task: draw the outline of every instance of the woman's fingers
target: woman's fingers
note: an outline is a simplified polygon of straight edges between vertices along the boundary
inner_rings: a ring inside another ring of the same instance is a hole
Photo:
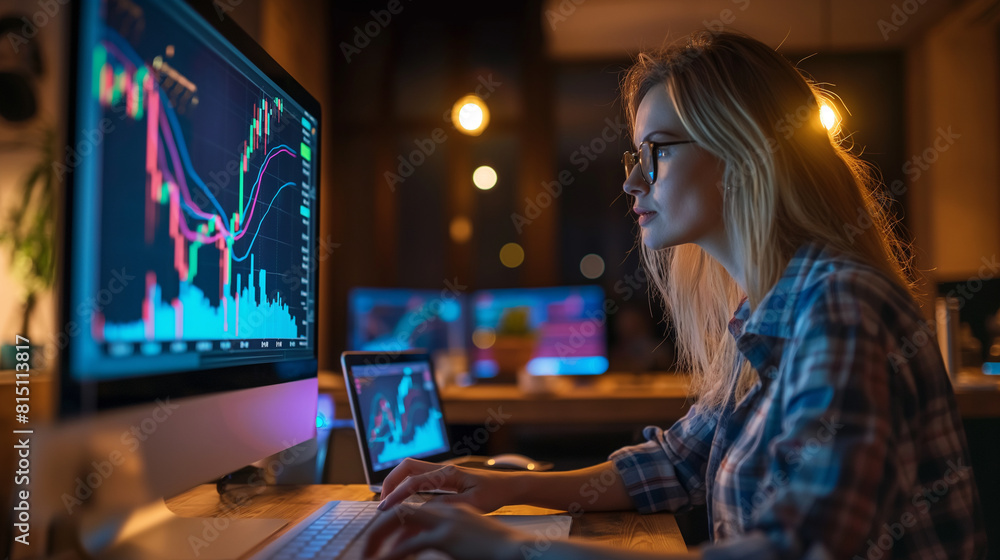
[[[441,468],[441,466],[436,464],[420,461],[415,459],[407,458],[394,468],[385,479],[382,484],[382,495],[386,496],[390,493],[402,482],[408,477],[413,475],[426,473]]]
[[[364,553],[367,558],[381,552],[380,559],[395,560],[428,549],[435,549],[457,557],[480,558],[491,558],[494,551],[510,542],[514,533],[509,529],[480,515],[474,508],[463,503],[452,506],[429,502],[416,508],[405,504],[386,512],[375,522],[370,530]]]
[[[410,536],[404,533],[399,539],[396,539],[394,545],[387,551],[378,557],[379,560],[397,560],[404,559],[427,549],[438,548],[446,540],[444,538],[445,528],[439,528],[434,530],[427,530]]]
[[[423,508],[403,504],[388,511],[377,518],[368,531],[368,539],[364,552],[365,557],[371,557],[378,551],[382,544],[389,540],[395,531],[404,530],[401,538],[405,538],[406,533],[417,533],[434,524],[435,517],[432,511],[422,512]]]
[[[413,474],[398,484],[387,493],[383,484],[383,498],[378,508],[384,510],[399,504],[414,493],[435,490],[443,490],[460,491],[464,489],[463,478],[463,473],[453,466],[447,465],[422,474]]]

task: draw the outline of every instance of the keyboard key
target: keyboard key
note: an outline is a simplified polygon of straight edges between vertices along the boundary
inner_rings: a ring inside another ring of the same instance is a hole
[[[334,501],[322,506],[319,510],[283,535],[255,556],[254,560],[295,560],[320,557],[325,559],[344,560],[352,560],[359,559],[363,548],[362,542],[357,538],[374,518],[380,513],[377,509],[377,502],[356,502]]]

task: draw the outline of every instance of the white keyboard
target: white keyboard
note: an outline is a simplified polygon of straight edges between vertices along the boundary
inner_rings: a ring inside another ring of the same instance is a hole
[[[364,546],[364,540],[357,538],[380,512],[376,509],[379,502],[330,501],[252,557],[255,560],[293,560],[317,558],[345,560],[361,559]]]

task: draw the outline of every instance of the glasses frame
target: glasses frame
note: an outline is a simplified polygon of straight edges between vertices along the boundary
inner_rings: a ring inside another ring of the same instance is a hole
[[[640,143],[637,151],[627,151],[623,153],[622,162],[625,168],[626,175],[626,179],[631,176],[632,170],[639,164],[641,175],[647,184],[651,186],[655,183],[658,164],[658,157],[657,153],[660,148],[677,145],[696,143],[696,140],[681,140],[677,141],[662,142],[646,141]],[[648,164],[651,167],[647,170],[645,165],[643,165],[643,157],[645,150],[648,150]]]

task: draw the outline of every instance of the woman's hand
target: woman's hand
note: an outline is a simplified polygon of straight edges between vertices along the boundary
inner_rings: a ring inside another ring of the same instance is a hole
[[[452,505],[429,502],[423,505],[415,507],[404,504],[389,510],[374,522],[370,530],[364,553],[365,558],[377,557],[381,560],[402,559],[425,550],[436,550],[462,560],[507,560],[519,557],[520,533],[482,515],[473,508],[465,504]]]
[[[435,490],[449,490],[457,493],[436,496],[428,502],[460,504],[468,504],[481,511],[488,512],[516,502],[518,498],[516,479],[526,473],[497,472],[480,469],[473,469],[449,465],[440,465],[407,458],[401,463],[387,476],[382,485],[382,500],[378,509],[386,509],[398,505],[414,493]]]

